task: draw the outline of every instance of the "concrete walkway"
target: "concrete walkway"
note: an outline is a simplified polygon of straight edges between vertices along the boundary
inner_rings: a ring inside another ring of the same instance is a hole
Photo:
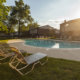
[[[19,49],[19,50],[23,50],[28,52],[29,53],[34,53],[41,52],[46,54],[50,57],[58,58],[71,60],[80,61],[80,49],[56,49],[42,48],[30,46],[24,44],[24,41],[20,42],[9,43],[11,47],[12,46],[13,46]]]

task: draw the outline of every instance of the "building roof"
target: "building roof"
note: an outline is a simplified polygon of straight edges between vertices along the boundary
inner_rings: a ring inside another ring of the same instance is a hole
[[[41,29],[45,29],[52,30],[55,29],[49,25],[45,25],[43,26],[42,26],[35,28],[29,30]]]
[[[46,29],[55,29],[49,25],[44,25],[46,26],[42,26],[39,28]]]
[[[64,23],[61,24],[63,24],[67,23],[65,24],[70,23],[71,23],[80,21],[80,18],[76,19],[67,21],[65,19]]]

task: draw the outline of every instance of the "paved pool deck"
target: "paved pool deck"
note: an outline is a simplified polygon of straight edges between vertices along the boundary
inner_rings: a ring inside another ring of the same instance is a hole
[[[71,48],[73,49],[69,48],[68,50],[68,48],[58,49],[44,48],[39,47],[35,47],[27,45],[26,46],[23,40],[15,40],[17,41],[13,40],[12,42],[12,40],[8,42],[10,46],[13,46],[19,49],[19,50],[23,50],[29,53],[34,53],[32,54],[39,52],[45,53],[46,54],[50,57],[62,59],[72,60],[76,61],[80,61],[80,49],[76,48],[76,49]]]

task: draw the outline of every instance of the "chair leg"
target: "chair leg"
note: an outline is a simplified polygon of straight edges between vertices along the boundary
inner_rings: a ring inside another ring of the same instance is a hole
[[[6,58],[1,58],[0,61],[4,60],[9,57],[4,57]],[[4,63],[0,63],[1,64],[3,64],[8,63],[6,62]]]
[[[21,75],[25,75],[18,69],[17,70],[17,66],[18,66],[20,62],[18,61],[15,61],[15,59],[16,55],[11,61],[9,64],[10,67],[15,70]],[[15,64],[17,62],[17,63],[14,67],[14,62]]]
[[[10,63],[9,62],[10,67],[15,70],[21,75],[22,75],[24,74],[20,71]]]
[[[43,66],[46,62],[47,64],[48,58],[49,57],[45,57],[47,58],[45,62],[41,63],[43,62],[39,61],[40,65],[42,65]]]
[[[17,67],[20,63],[19,61],[15,61],[15,59],[16,58],[12,57],[9,63],[13,65],[15,63],[17,64],[13,67]]]
[[[39,61],[38,61],[35,63],[33,65],[30,71],[29,71],[25,73],[24,73],[20,71],[28,67],[30,65],[27,65],[23,67],[18,69],[17,66],[18,66],[20,62],[19,61],[15,67],[13,64],[14,62],[15,64],[15,56],[10,64],[9,62],[10,67],[11,67],[16,70],[19,74],[23,75],[27,75],[28,74],[32,71],[33,71],[34,68],[36,64],[41,63],[39,64],[43,65],[48,61],[48,57],[44,63],[42,63]]]
[[[16,56],[15,56],[11,58],[10,63],[15,63]]]
[[[28,67],[29,65],[26,66],[16,70],[19,72],[20,74],[20,72],[24,75],[26,75],[30,73],[32,70],[33,72],[33,70],[35,66],[35,65],[39,63],[39,61],[35,63],[34,63],[30,71],[27,72],[23,74],[20,70],[22,70]]]
[[[27,75],[28,74],[32,71],[33,71],[33,70],[35,66],[35,65],[39,63],[39,61],[35,63],[34,63],[30,71],[27,72],[23,74],[21,71],[22,70],[28,67],[29,65],[26,66],[19,69],[16,68],[18,67],[13,66],[10,62],[9,64],[12,68],[16,70],[19,74],[23,75]],[[19,63],[18,62],[18,64],[19,64]]]
[[[31,70],[24,74],[25,75],[26,75],[33,71],[33,70],[35,66],[35,65],[39,63],[39,61],[35,63],[34,63],[31,69]]]
[[[13,59],[13,56],[12,56],[9,61],[10,63]]]
[[[19,70],[21,70],[26,68],[30,65],[27,65],[23,67],[18,69]]]
[[[17,66],[21,63],[19,62],[18,62],[15,67],[17,68]]]

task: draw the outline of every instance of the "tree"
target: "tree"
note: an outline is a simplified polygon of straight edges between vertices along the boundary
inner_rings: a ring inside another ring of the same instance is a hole
[[[5,4],[6,0],[0,0],[0,24],[1,30],[6,31],[7,31],[7,27],[4,23],[4,22],[7,18],[8,13],[10,9],[9,7],[4,5],[4,2]]]
[[[21,28],[20,32],[21,31],[22,32],[26,32],[27,31],[27,27],[24,25],[22,25]]]
[[[30,31],[28,30],[33,29],[39,27],[39,24],[36,22],[34,22],[27,25],[27,30]]]
[[[15,6],[12,7],[10,15],[14,17],[15,21],[17,21],[17,23],[14,23],[18,25],[18,36],[20,36],[20,32],[22,32],[20,30],[22,29],[20,29],[22,26],[23,25],[26,23],[29,23],[33,21],[33,19],[30,14],[30,9],[29,5],[25,4],[27,5],[24,4],[23,0],[18,0],[20,1],[15,1]]]
[[[12,33],[15,31],[13,26],[17,26],[15,24],[17,23],[17,19],[16,21],[15,18],[12,16],[7,16],[7,19],[5,23],[7,27],[8,31],[8,33],[7,31],[8,35],[9,37],[11,32]]]

